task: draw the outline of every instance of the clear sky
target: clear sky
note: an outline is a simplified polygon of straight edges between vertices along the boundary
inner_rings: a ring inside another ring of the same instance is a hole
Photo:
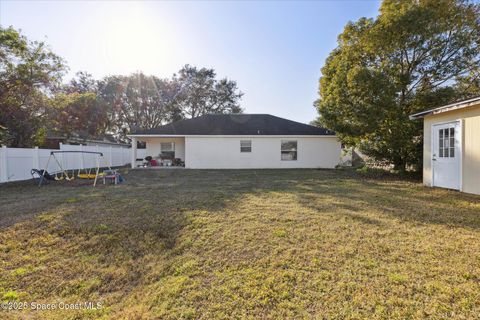
[[[318,82],[321,68],[330,51],[335,48],[338,35],[348,21],[354,21],[363,16],[372,17],[377,15],[380,2],[375,0],[371,1],[244,1],[232,2],[212,1],[208,2],[128,1],[10,1],[0,0],[0,24],[22,29],[23,33],[32,40],[45,40],[52,50],[66,60],[70,69],[66,81],[78,71],[87,71],[97,78],[113,74],[127,74],[138,71],[162,77],[168,77],[186,64],[216,69],[218,77],[225,77],[237,81],[239,87],[245,94],[241,103],[246,113],[268,113],[302,122],[309,122],[317,116],[312,103],[317,98]]]

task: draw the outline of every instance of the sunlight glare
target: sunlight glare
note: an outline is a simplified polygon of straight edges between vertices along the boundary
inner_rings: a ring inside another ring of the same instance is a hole
[[[169,55],[168,45],[170,41],[168,33],[162,26],[162,20],[160,16],[154,20],[145,3],[139,2],[124,2],[112,7],[106,18],[106,35],[104,44],[105,64],[115,66],[122,65],[123,71],[128,73],[140,70],[150,70],[157,69],[158,65],[169,59]]]

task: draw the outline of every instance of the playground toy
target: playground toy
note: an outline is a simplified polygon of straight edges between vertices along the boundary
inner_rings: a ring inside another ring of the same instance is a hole
[[[95,187],[98,179],[108,175],[111,179],[112,175],[119,176],[114,178],[115,184],[121,180],[119,179],[120,175],[115,171],[111,169],[107,164],[108,170],[106,170],[105,173],[100,173],[100,160],[103,160],[103,153],[99,152],[87,151],[51,151],[44,170],[32,169],[31,173],[34,179],[36,175],[39,176],[39,185],[40,187],[45,180],[62,180],[64,179],[68,181],[75,179],[75,169],[71,169],[71,175],[68,174],[68,170],[63,168],[61,162],[57,160],[56,154],[75,153],[81,153],[83,158],[84,154],[91,154],[96,155],[95,162],[96,165],[95,168],[90,168],[86,169],[84,168],[78,169],[76,177],[83,179],[94,179],[93,186]],[[48,173],[47,170],[49,164],[52,159],[56,162],[60,170],[56,172],[52,173]],[[83,173],[80,172],[83,170]],[[104,183],[105,185],[105,178]]]

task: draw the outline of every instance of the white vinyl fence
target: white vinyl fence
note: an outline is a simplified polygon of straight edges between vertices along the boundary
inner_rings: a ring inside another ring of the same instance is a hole
[[[0,182],[7,182],[31,179],[31,169],[44,169],[50,156],[50,151],[90,151],[103,153],[103,157],[99,157],[95,154],[81,153],[61,153],[54,155],[65,170],[96,168],[97,156],[100,167],[112,167],[128,165],[131,161],[131,149],[122,147],[85,146],[77,145],[66,145],[60,144],[60,149],[19,148],[8,148],[4,146],[0,149]],[[59,165],[52,158],[48,165],[47,172],[53,172],[60,171]],[[145,149],[137,149],[137,157],[141,158],[145,157]]]

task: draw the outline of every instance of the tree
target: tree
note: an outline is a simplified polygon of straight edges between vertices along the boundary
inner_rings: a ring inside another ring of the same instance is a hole
[[[49,127],[51,133],[69,138],[74,136],[85,139],[98,137],[107,132],[109,126],[108,117],[108,105],[98,96],[98,82],[91,75],[86,72],[77,72],[75,77],[69,83],[62,86],[60,91],[56,92],[55,96],[51,98],[48,119],[50,120]]]
[[[126,134],[134,129],[151,129],[170,121],[199,116],[208,113],[236,113],[242,111],[239,105],[242,93],[238,92],[236,82],[225,79],[217,80],[213,69],[198,69],[187,65],[169,80],[137,73],[127,76],[110,76],[98,81],[86,72],[80,72],[67,84],[61,84],[61,79],[66,69],[64,61],[56,55],[42,42],[30,41],[18,31],[11,28],[0,28],[0,142],[16,147],[29,147],[43,143],[48,131],[69,137],[74,135],[89,138],[108,133],[126,141]]]
[[[319,93],[320,97],[315,103],[319,113],[319,123],[335,131],[346,144],[360,146],[363,151],[379,160],[385,160],[393,163],[396,169],[404,170],[407,165],[419,165],[421,160],[422,124],[408,120],[409,114],[456,100],[464,96],[459,89],[460,79],[465,79],[480,63],[480,5],[460,0],[384,0],[381,6],[379,16],[375,19],[363,18],[354,23],[349,23],[339,37],[338,46],[328,57],[322,71]]]
[[[470,73],[464,76],[457,78],[457,81],[455,87],[458,93],[462,99],[466,99],[470,97],[480,96],[480,66],[475,67]]]
[[[122,137],[134,129],[151,129],[171,121],[176,121],[186,118],[197,117],[209,113],[238,113],[242,111],[239,102],[243,93],[239,92],[236,82],[225,79],[217,80],[214,70],[205,68],[199,69],[187,65],[181,69],[178,75],[174,75],[171,79],[163,79],[153,76],[148,76],[142,73],[136,73],[129,76],[109,76],[98,82],[97,93],[102,102],[108,105],[108,130],[114,133],[118,133]],[[83,87],[77,82],[73,87]],[[86,79],[82,82],[90,83]]]
[[[107,110],[95,93],[91,92],[80,93],[76,92],[70,93],[58,93],[52,100],[51,114],[48,116],[52,123],[51,130],[57,134],[69,138],[73,136],[77,136],[84,139],[96,137],[102,135],[106,131],[108,123],[107,114]]]
[[[133,129],[150,129],[158,126],[164,123],[168,119],[167,114],[171,98],[169,91],[169,81],[152,76],[147,76],[142,73],[137,73],[129,76],[112,76],[104,78],[99,84],[98,93],[103,102],[108,104],[108,116],[109,130],[120,135],[122,137]]]
[[[9,144],[10,137],[7,128],[1,125],[0,126],[0,145],[5,145]]]
[[[11,27],[7,28],[0,27],[0,125],[5,128],[8,133],[8,145],[15,147],[28,147],[40,143],[45,136],[46,129],[44,125],[48,107],[48,97],[58,88],[65,66],[62,59],[49,50],[43,42],[30,41],[18,31]]]
[[[171,120],[176,120],[197,117],[206,114],[215,113],[213,114],[241,113],[242,111],[239,103],[244,93],[239,92],[236,82],[224,78],[217,81],[215,70],[204,68],[199,69],[186,64],[172,80],[172,88],[174,91],[174,98],[169,113]]]
[[[84,71],[76,72],[76,77],[72,79],[68,84],[64,86],[63,91],[67,93],[89,93],[87,92],[93,93],[97,93],[98,89],[98,82],[89,73]]]

